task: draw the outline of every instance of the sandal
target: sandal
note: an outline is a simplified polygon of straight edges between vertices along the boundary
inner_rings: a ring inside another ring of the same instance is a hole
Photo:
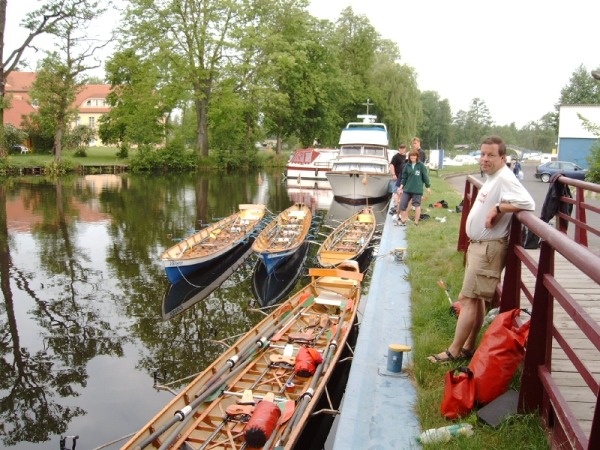
[[[474,351],[469,350],[465,348],[462,348],[460,353],[460,357],[464,359],[471,360],[474,355]]]
[[[443,354],[447,357],[441,357],[437,355],[431,355],[426,358],[430,362],[435,364],[439,363],[443,363],[454,362],[460,359],[460,357],[457,357],[453,355],[448,351],[450,350],[446,350]]]

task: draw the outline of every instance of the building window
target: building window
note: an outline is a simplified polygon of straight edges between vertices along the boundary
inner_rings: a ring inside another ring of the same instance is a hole
[[[89,127],[93,129],[95,129],[95,117],[89,117]]]

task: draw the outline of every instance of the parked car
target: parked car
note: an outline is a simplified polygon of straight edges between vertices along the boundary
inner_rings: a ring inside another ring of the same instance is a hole
[[[444,157],[443,160],[443,166],[462,166],[463,164],[462,162],[454,160],[454,159],[448,157]]]
[[[584,180],[587,173],[587,169],[584,169],[576,164],[571,162],[563,161],[551,161],[546,163],[538,165],[536,168],[535,177],[546,183],[550,180],[551,176],[557,173],[561,173],[570,178]]]
[[[464,155],[460,154],[462,155],[456,155],[454,158],[455,161],[459,162],[464,165],[475,165],[479,163],[478,159],[474,156],[468,155]]]

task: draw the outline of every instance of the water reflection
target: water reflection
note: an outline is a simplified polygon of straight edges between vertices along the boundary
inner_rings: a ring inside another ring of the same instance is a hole
[[[225,280],[230,277],[239,266],[244,263],[252,253],[252,244],[255,239],[248,239],[247,242],[240,245],[222,258],[217,259],[215,262],[188,276],[176,283],[169,286],[165,293],[162,304],[162,315],[164,320],[171,319],[194,305],[205,298],[222,285]]]
[[[304,270],[310,244],[309,242],[304,242],[297,251],[288,259],[274,270],[271,274],[268,274],[265,266],[262,260],[258,260],[255,266],[252,277],[252,291],[258,303],[261,307],[273,306],[292,292]]]
[[[168,283],[159,256],[175,239],[215,219],[233,214],[241,203],[265,203],[273,214],[298,201],[297,194],[313,207],[316,216],[343,220],[351,211],[330,212],[338,202],[327,203],[327,193],[301,189],[289,194],[280,171],[263,171],[258,184],[258,173],[243,177],[218,174],[163,176],[104,175],[50,179],[36,177],[0,180],[0,281],[3,299],[0,305],[0,380],[1,447],[22,450],[58,448],[61,435],[79,435],[78,448],[94,448],[135,431],[171,398],[169,393],[152,391],[154,369],[175,389],[187,382],[185,378],[204,369],[237,337],[259,321],[262,315],[253,309],[252,278],[252,254],[233,271],[234,262],[220,265],[219,287],[188,309],[187,302],[197,295],[180,287],[167,293]],[[317,246],[310,243],[299,268],[313,265]],[[162,300],[171,311],[178,309],[178,315],[164,322]],[[215,282],[193,282],[197,286],[215,288]]]

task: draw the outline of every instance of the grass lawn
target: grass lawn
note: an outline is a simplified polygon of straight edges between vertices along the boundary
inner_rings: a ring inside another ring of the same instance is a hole
[[[439,411],[443,393],[445,373],[460,364],[433,364],[426,360],[426,356],[443,351],[452,341],[456,320],[449,312],[450,303],[445,292],[436,282],[441,279],[447,284],[453,302],[458,298],[464,272],[463,253],[456,251],[461,215],[443,210],[431,211],[432,219],[419,222],[419,227],[408,226],[407,230],[409,279],[412,290],[411,297],[414,341],[412,374],[418,390],[416,413],[421,422],[422,429],[437,428],[454,423],[445,419]],[[475,432],[474,436],[455,438],[447,443],[426,445],[425,448],[456,449],[500,449],[507,448],[530,449],[549,449],[544,430],[537,415],[517,415],[508,419],[496,430],[479,422],[473,413],[459,421],[474,424]],[[443,178],[431,176],[433,194],[423,203],[425,212],[429,204],[444,199],[453,211],[463,198]],[[519,374],[513,380],[511,387],[519,390]],[[432,216],[446,216],[446,222],[435,221]],[[461,167],[451,167],[442,171],[448,173]]]
[[[113,147],[91,147],[86,150],[87,157],[80,157],[74,156],[74,151],[63,151],[62,156],[63,160],[71,160],[76,165],[124,165],[128,164],[128,158],[122,159],[116,156],[118,149]],[[50,154],[42,154],[30,153],[28,154],[16,154],[10,155],[10,164],[19,167],[33,167],[44,166],[53,160],[54,156]],[[135,150],[129,152],[131,156]]]

